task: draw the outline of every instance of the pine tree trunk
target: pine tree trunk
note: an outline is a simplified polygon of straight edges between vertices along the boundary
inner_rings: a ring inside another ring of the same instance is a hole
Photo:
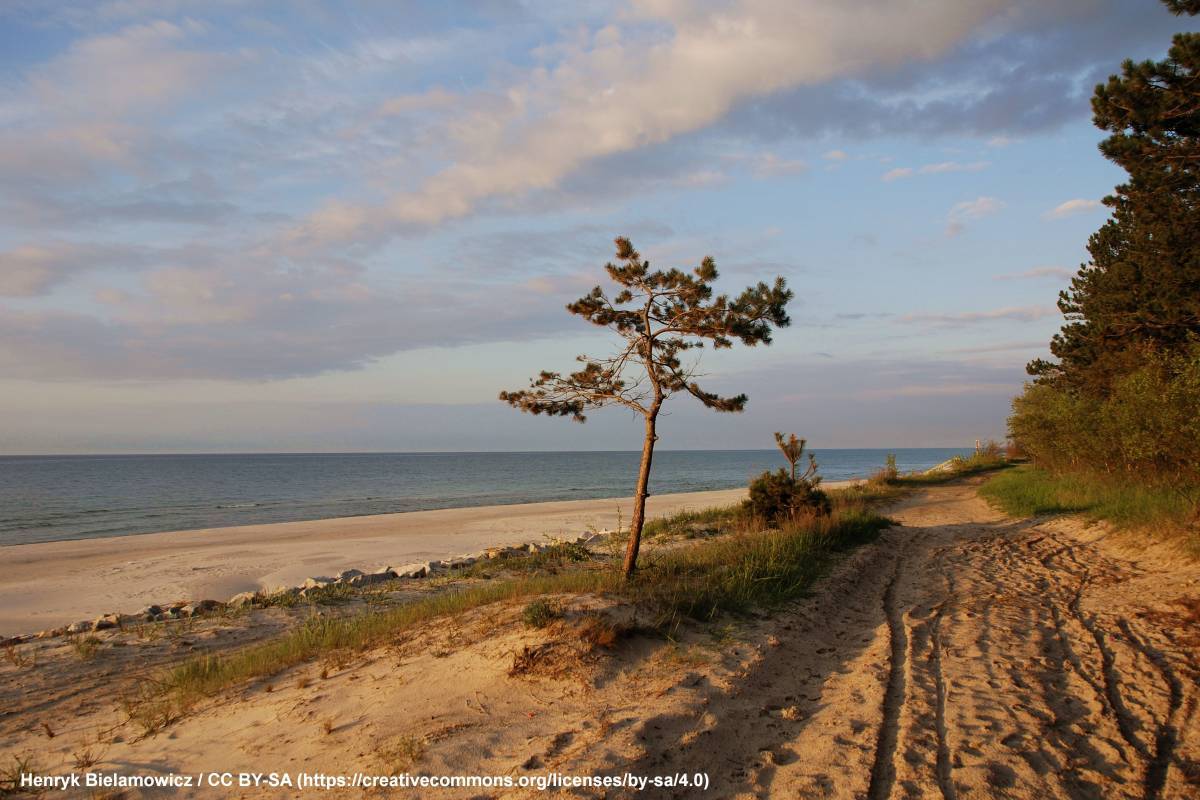
[[[630,528],[630,534],[623,566],[623,573],[626,579],[631,578],[635,570],[640,544],[641,533],[644,525],[646,499],[649,495],[648,485],[652,462],[654,445],[657,439],[656,430],[656,420],[658,409],[657,404],[645,418],[645,436]]]

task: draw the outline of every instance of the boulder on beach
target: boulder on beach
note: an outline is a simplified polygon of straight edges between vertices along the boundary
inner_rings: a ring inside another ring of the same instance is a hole
[[[234,608],[240,608],[253,605],[256,601],[259,595],[255,592],[242,592],[230,598],[227,602],[228,606]]]
[[[305,590],[324,587],[333,583],[334,579],[326,577],[309,577],[304,582],[301,588]]]
[[[93,628],[93,622],[90,620],[83,620],[71,624],[66,627],[66,633],[79,633],[91,631]]]
[[[356,569],[348,569],[340,572],[335,577],[334,581],[340,583],[349,583],[354,579],[362,576],[366,573]]]
[[[405,578],[422,578],[428,575],[430,571],[430,564],[426,563],[415,563],[394,569],[398,577]]]
[[[115,613],[111,613],[102,616],[93,621],[92,626],[92,630],[103,630],[118,627],[120,623],[120,615]]]

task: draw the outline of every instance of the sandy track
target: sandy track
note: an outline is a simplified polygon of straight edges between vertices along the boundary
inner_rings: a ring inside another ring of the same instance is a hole
[[[888,512],[903,524],[844,558],[812,597],[789,609],[723,628],[685,628],[676,644],[636,637],[612,651],[540,673],[509,675],[516,653],[556,643],[556,633],[521,628],[518,607],[486,609],[469,618],[436,626],[346,664],[308,665],[218,699],[148,739],[121,725],[103,702],[85,708],[65,686],[54,687],[54,651],[45,654],[44,686],[0,664],[8,690],[33,693],[16,716],[0,716],[0,751],[37,752],[45,769],[68,764],[79,737],[116,723],[118,736],[104,748],[106,768],[167,771],[308,769],[334,773],[388,769],[387,750],[408,740],[426,743],[414,770],[433,775],[708,774],[712,787],[702,796],[690,789],[648,790],[639,797],[787,798],[1200,798],[1200,567],[1154,547],[1125,551],[1102,529],[1071,520],[1013,521],[988,508],[968,483],[927,489]],[[406,795],[437,798],[602,796],[596,792],[442,790]],[[61,734],[48,742],[38,728],[47,719]],[[243,796],[302,796],[291,792],[247,790]],[[363,797],[358,789],[327,796]]]
[[[666,765],[711,771],[718,796],[877,798],[1179,798],[1200,796],[1200,737],[1197,714],[1200,655],[1195,627],[1175,600],[1197,596],[1197,567],[1130,561],[1099,531],[1071,521],[1016,522],[1000,517],[964,485],[932,489],[898,507],[892,515],[903,524],[841,566],[822,593],[776,633],[781,643],[747,666],[737,691],[707,697],[707,729],[684,708],[646,723],[648,743],[638,768],[652,773]],[[798,723],[777,719],[772,710],[791,707]],[[699,736],[705,746],[685,746]]]

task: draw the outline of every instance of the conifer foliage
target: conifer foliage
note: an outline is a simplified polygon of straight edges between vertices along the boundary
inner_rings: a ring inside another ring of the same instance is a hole
[[[1084,264],[1058,300],[1066,322],[1049,347],[1056,361],[1036,360],[1027,367],[1036,380],[1015,402],[1010,427],[1014,438],[1035,459],[1051,467],[1139,477],[1166,483],[1200,485],[1200,320],[1200,33],[1177,33],[1165,61],[1124,62],[1120,74],[1097,86],[1092,101],[1095,125],[1111,134],[1099,145],[1103,155],[1126,170],[1129,179],[1103,200],[1113,215],[1088,241],[1089,263]],[[1192,15],[1200,12],[1198,0],[1163,0],[1172,13]]]
[[[721,412],[742,412],[749,398],[744,394],[724,396],[703,389],[698,383],[695,360],[686,359],[690,351],[710,346],[717,349],[731,348],[736,341],[747,346],[770,345],[773,329],[791,324],[785,308],[794,295],[780,276],[770,285],[761,282],[736,296],[714,295],[712,285],[719,275],[712,257],[706,257],[690,274],[678,269],[652,270],[627,238],[616,238],[616,260],[604,266],[609,278],[620,288],[611,296],[600,286],[566,307],[569,312],[613,332],[621,343],[614,353],[606,357],[579,356],[580,370],[566,374],[544,371],[524,390],[500,392],[499,399],[520,410],[534,415],[565,416],[584,423],[587,411],[613,405],[631,409],[644,419],[645,433],[624,568],[627,578],[633,574],[637,561],[659,414],[665,401],[674,394],[689,394],[706,407]]]

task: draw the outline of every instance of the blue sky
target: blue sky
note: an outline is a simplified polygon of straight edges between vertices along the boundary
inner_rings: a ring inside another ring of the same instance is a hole
[[[600,280],[616,234],[629,235],[654,265],[690,267],[712,254],[728,292],[782,273],[796,292],[792,321],[771,347],[708,355],[701,366],[713,389],[751,395],[744,415],[713,415],[678,397],[663,424],[662,447],[769,447],[772,430],[795,430],[818,446],[943,446],[1002,434],[1009,400],[1060,321],[1054,302],[1106,212],[1098,202],[1122,176],[1098,155],[1087,102],[1093,85],[1116,70],[1122,57],[1160,57],[1181,21],[1150,0],[804,2],[769,0],[445,4],[115,0],[89,3],[7,2],[0,12],[0,453],[636,448],[641,426],[622,411],[598,414],[585,425],[521,417],[494,397],[605,343],[562,307]]]

